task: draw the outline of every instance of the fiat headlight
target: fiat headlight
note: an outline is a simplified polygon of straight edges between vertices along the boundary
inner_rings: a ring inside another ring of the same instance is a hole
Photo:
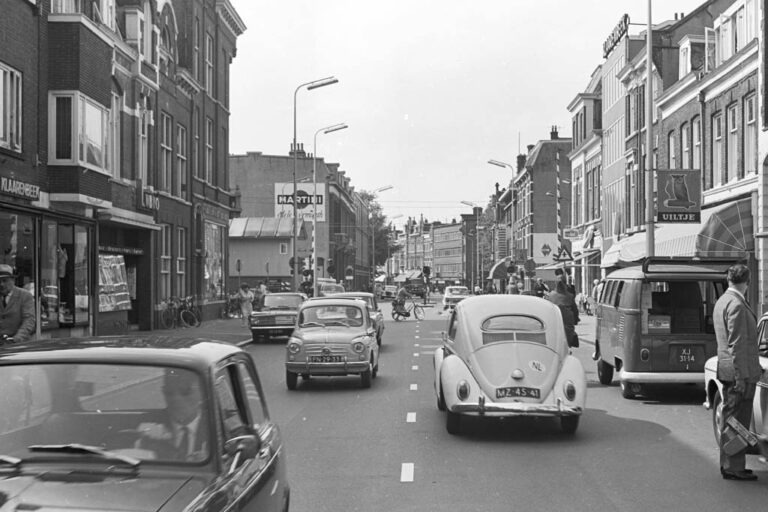
[[[296,354],[301,351],[302,345],[301,341],[299,339],[295,338],[291,338],[288,342],[287,347],[288,352],[291,354]]]
[[[352,349],[357,353],[361,353],[365,351],[366,346],[363,342],[359,341],[355,341],[352,345]]]

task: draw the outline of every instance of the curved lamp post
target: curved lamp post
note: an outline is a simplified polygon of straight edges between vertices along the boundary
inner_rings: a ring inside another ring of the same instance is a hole
[[[317,296],[317,230],[317,180],[316,171],[317,149],[317,137],[319,133],[327,134],[348,128],[348,125],[344,123],[333,125],[318,129],[314,134],[313,143],[313,167],[312,171],[313,191],[313,197],[312,201],[313,207],[312,232],[312,244],[311,263],[310,267],[312,271],[313,287],[313,296]],[[328,207],[324,201],[324,208]]]
[[[373,216],[370,210],[370,203],[367,204],[370,216],[371,214],[372,247],[371,256],[372,254],[371,277],[371,285],[372,287],[376,277],[375,248],[375,227],[373,223]],[[395,188],[391,185],[387,185],[371,191],[373,196],[377,193],[389,190]]]
[[[297,252],[298,225],[297,210],[297,178],[296,180],[297,167],[297,95],[300,89],[304,87],[310,90],[337,83],[339,80],[332,76],[321,79],[300,84],[295,90],[293,101],[293,143],[292,147],[293,153],[293,231],[292,237],[293,285],[294,291],[298,291],[298,271],[297,273],[298,263],[296,258]]]

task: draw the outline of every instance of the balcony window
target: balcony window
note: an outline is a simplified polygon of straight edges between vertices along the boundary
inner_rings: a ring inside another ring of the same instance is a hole
[[[110,139],[110,110],[79,92],[63,93],[55,92],[50,95],[49,114],[51,132],[50,143],[51,164],[77,164],[97,170],[111,173],[111,167],[108,162]],[[73,147],[77,147],[77,153],[73,154]]]
[[[22,131],[22,75],[17,71],[7,66],[0,62],[0,147],[19,152],[21,151]]]

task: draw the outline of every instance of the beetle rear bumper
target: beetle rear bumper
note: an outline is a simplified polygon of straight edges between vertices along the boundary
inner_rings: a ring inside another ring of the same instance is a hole
[[[551,417],[574,416],[581,415],[583,411],[582,407],[576,406],[565,405],[561,403],[555,404],[541,404],[514,402],[510,403],[490,403],[481,401],[472,403],[459,403],[452,406],[450,410],[455,413],[482,416],[495,416],[499,417],[508,416],[530,416]]]

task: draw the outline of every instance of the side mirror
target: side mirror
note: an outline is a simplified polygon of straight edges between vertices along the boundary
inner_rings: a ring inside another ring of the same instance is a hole
[[[237,436],[226,441],[224,445],[224,450],[226,454],[233,457],[231,465],[228,472],[231,473],[240,465],[242,461],[254,458],[259,454],[262,445],[261,440],[256,434],[247,434],[245,435]]]

